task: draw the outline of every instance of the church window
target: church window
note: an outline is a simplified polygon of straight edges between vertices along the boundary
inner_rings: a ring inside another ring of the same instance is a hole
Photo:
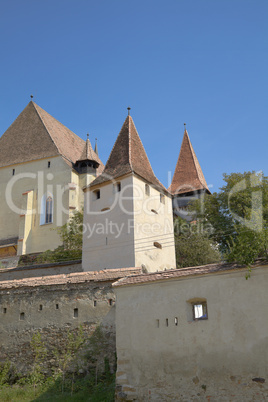
[[[45,217],[45,221],[46,225],[48,223],[52,223],[52,211],[53,203],[52,198],[50,195],[46,200],[46,208]]]
[[[174,321],[175,326],[178,326],[178,318],[176,317],[175,316]]]
[[[147,184],[145,184],[145,194],[148,196],[150,196],[150,186]]]
[[[51,164],[49,160],[48,162],[48,167],[49,169]]]
[[[168,319],[167,317],[166,322],[166,323],[167,328],[169,324]]]
[[[109,305],[112,306],[113,304],[113,299],[109,299]]]
[[[3,313],[6,314],[7,312],[7,308],[3,308]]]
[[[39,311],[42,311],[43,309],[43,307],[41,303],[39,306]]]
[[[96,190],[93,192],[93,196],[94,200],[100,199],[100,190]]]
[[[22,312],[20,314],[20,320],[24,320],[25,318],[25,314],[26,313]]]
[[[49,224],[53,222],[53,197],[49,192],[47,195],[47,193],[42,196],[41,202],[40,221],[40,225]]]
[[[56,304],[55,308],[58,309],[59,309],[59,304]]]
[[[95,299],[93,304],[95,308],[97,305],[97,301]]]
[[[78,308],[75,308],[74,311],[74,318],[77,318],[78,316]]]
[[[14,177],[15,173],[15,169],[12,170],[12,174]]]
[[[163,204],[165,204],[165,196],[162,194],[160,194],[160,202]]]

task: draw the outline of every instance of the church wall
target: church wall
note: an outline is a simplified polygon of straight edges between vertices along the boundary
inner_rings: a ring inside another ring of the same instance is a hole
[[[116,308],[117,364],[117,382],[119,393],[129,399],[161,401],[172,400],[202,401],[215,400],[249,401],[254,400],[266,400],[268,393],[268,324],[267,308],[268,266],[252,269],[251,278],[245,281],[245,269],[220,273],[162,281],[144,284],[115,287],[117,302]],[[192,302],[206,300],[208,319],[194,321],[193,316]]]
[[[134,176],[133,178],[134,194],[134,218],[133,223],[135,227],[135,266],[145,266],[148,272],[160,271],[165,269],[176,268],[175,252],[174,237],[173,222],[172,201],[171,197],[164,194],[161,195],[162,203],[160,200],[160,192],[156,189],[142,180]],[[146,186],[151,195],[146,195],[145,185]],[[162,248],[157,248],[156,245]]]
[[[94,190],[85,192],[84,221],[83,251],[82,262],[83,270],[87,271],[114,268],[135,267],[134,250],[134,235],[131,223],[133,216],[133,180],[132,176],[128,176],[112,183],[107,183]],[[121,182],[121,191],[117,192],[115,184]],[[96,200],[96,191],[100,190],[100,198]]]
[[[5,239],[13,237],[19,237],[19,244],[18,249],[19,253],[30,253],[44,251],[48,249],[53,249],[60,245],[60,239],[55,229],[65,223],[69,216],[69,185],[72,181],[71,169],[63,159],[62,157],[55,157],[6,167],[0,169],[0,199],[1,203],[0,218],[0,239]],[[40,225],[40,213],[42,202],[42,197],[46,192],[53,193],[53,223]],[[78,207],[78,196],[76,196],[77,190],[72,190],[75,194],[73,207]],[[9,185],[11,189],[11,196],[7,199],[6,194]],[[15,175],[11,174],[15,168]],[[31,203],[29,199],[30,195],[32,198]],[[50,168],[48,168],[48,162],[50,162]],[[37,211],[31,214],[31,210]],[[26,206],[28,206],[24,212]]]
[[[55,278],[55,284],[50,286],[23,286],[4,289],[4,283],[1,283],[0,296],[0,363],[7,360],[15,364],[18,370],[24,372],[29,370],[32,364],[33,358],[30,345],[33,333],[40,332],[45,345],[49,352],[46,361],[46,368],[48,372],[55,364],[54,348],[60,349],[64,347],[68,336],[68,331],[74,331],[81,325],[87,337],[91,336],[100,324],[106,335],[109,345],[109,358],[112,366],[115,354],[115,296],[110,282],[102,282],[92,281],[88,283],[68,283],[58,286]]]

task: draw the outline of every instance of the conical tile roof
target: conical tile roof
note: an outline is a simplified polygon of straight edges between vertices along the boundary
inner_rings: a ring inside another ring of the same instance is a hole
[[[102,165],[102,163],[99,158],[98,155],[94,152],[89,139],[87,139],[82,152],[78,160],[78,161],[82,161],[89,160],[97,162],[100,165]]]
[[[60,155],[64,157],[69,164],[73,164],[80,158],[85,146],[85,141],[79,137],[36,104],[31,101],[6,131],[0,139],[0,167]]]
[[[105,167],[103,173],[89,185],[93,186],[104,183],[129,173],[134,173],[160,190],[167,192],[166,189],[155,176],[135,126],[131,116],[127,116],[125,121],[117,138]]]
[[[191,143],[189,137],[187,130],[185,130],[179,156],[172,181],[169,190],[173,195],[185,193],[198,190],[206,190],[210,193],[205,179],[201,168]]]

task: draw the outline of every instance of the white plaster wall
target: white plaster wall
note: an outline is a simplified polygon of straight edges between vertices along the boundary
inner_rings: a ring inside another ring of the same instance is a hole
[[[84,226],[83,247],[82,266],[84,271],[99,270],[103,269],[131,267],[135,267],[134,250],[134,233],[133,228],[129,225],[129,221],[133,219],[133,188],[132,184],[133,180],[132,176],[128,176],[120,179],[121,185],[121,192],[114,192],[114,183],[106,183],[98,188],[100,191],[100,199],[95,200],[94,191],[85,191],[84,218]],[[101,210],[109,207],[110,209],[102,212]]]
[[[115,288],[117,300],[116,311],[117,349],[118,364],[117,383],[123,385],[123,391],[131,397],[138,396],[138,400],[161,400],[206,400],[208,394],[214,400],[251,401],[268,395],[267,383],[268,379],[268,267],[254,268],[250,280],[245,280],[245,271],[218,274],[140,285]],[[207,298],[208,320],[196,321],[192,320],[191,305],[186,301],[195,298]],[[265,378],[266,384],[260,385],[251,380],[257,377]],[[178,317],[178,325],[173,321]]]
[[[136,267],[144,265],[149,272],[171,268],[176,268],[175,255],[172,208],[171,197],[165,196],[165,203],[160,203],[160,195],[159,191],[150,186],[150,196],[145,195],[145,182],[133,175],[117,179],[121,184],[121,192],[114,191],[117,182],[107,183],[85,193],[83,255],[83,267],[84,271],[113,268]],[[95,199],[94,191],[100,190],[100,199]],[[154,242],[161,243],[162,249],[156,248]]]
[[[176,268],[175,251],[173,223],[172,201],[171,196],[163,195],[165,201],[160,203],[160,192],[156,189],[150,186],[150,196],[146,195],[145,190],[146,183],[142,180],[134,176],[133,178],[134,194],[134,215],[135,237],[135,266],[140,266],[144,265],[149,272],[159,271],[165,269]],[[155,248],[154,242],[160,243],[163,249]]]

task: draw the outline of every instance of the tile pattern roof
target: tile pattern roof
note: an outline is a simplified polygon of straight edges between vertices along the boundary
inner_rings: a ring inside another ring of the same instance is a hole
[[[125,278],[119,280],[112,285],[115,287],[139,284],[166,280],[170,280],[180,278],[192,276],[198,276],[208,274],[217,273],[225,271],[230,271],[237,270],[247,267],[236,264],[219,263],[217,264],[212,264],[201,266],[169,270],[151,273],[146,274],[134,275],[129,276]],[[256,263],[255,267],[263,265],[267,265],[267,262],[260,263]]]
[[[94,152],[89,139],[87,139],[82,152],[78,160],[79,161],[89,160],[94,161],[100,164],[102,164],[102,163],[99,158],[97,154]]]
[[[137,275],[142,272],[141,268],[132,268],[112,269],[99,271],[79,272],[75,273],[54,275],[13,280],[0,281],[0,289],[18,288],[27,287],[49,286],[56,285],[76,284],[80,283],[84,283],[92,281],[97,281],[101,282],[108,281],[114,281],[120,278],[125,277],[129,275]]]
[[[185,193],[197,190],[206,190],[210,193],[205,179],[201,168],[191,143],[188,135],[187,130],[185,130],[181,147],[173,178],[169,190],[173,195]]]
[[[31,101],[6,131],[0,139],[0,167],[46,158],[59,155],[63,156],[70,165],[74,164],[81,155],[85,146],[85,141],[79,137],[36,104]]]
[[[90,184],[90,187],[93,186],[104,183],[129,173],[135,173],[149,183],[157,188],[161,191],[167,192],[166,189],[155,176],[144,148],[133,121],[131,116],[127,116],[125,121],[117,138],[105,167],[103,173]]]

